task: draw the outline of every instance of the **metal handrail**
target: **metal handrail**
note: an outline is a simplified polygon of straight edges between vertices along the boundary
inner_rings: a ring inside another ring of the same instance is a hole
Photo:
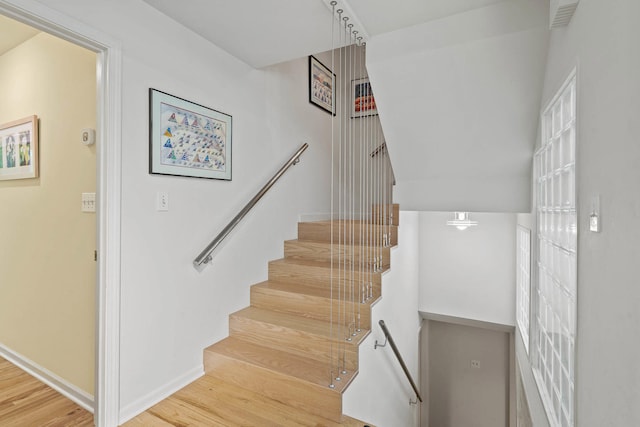
[[[384,334],[386,339],[385,344],[378,344],[376,340],[374,348],[381,347],[385,346],[387,341],[389,343],[405,374],[417,397],[420,402],[423,402],[421,395],[400,353],[390,333],[385,324],[384,320],[380,320],[379,324]]]
[[[387,154],[388,166],[391,173],[391,175],[393,179],[392,184],[396,186],[396,181],[395,174],[393,168],[393,166],[388,155],[387,145],[386,142],[384,142],[376,148],[370,153],[370,157],[373,158],[382,153],[383,154]]]
[[[280,169],[244,207],[227,225],[203,251],[197,256],[193,262],[195,269],[200,270],[206,266],[212,259],[212,253],[216,248],[236,226],[257,203],[264,195],[286,171],[290,166],[297,164],[302,153],[308,148],[308,144],[304,143],[298,150]]]

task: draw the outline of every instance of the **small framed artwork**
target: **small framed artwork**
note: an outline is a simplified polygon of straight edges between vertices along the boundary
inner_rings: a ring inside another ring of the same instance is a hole
[[[309,56],[309,102],[331,114],[335,115],[335,91],[334,89],[336,77],[330,70],[313,56]]]
[[[36,115],[25,117],[25,118],[0,125],[0,180],[12,180],[38,177],[38,119]]]
[[[376,115],[378,114],[375,99],[370,85],[369,78],[359,78],[361,79],[352,80],[351,83],[352,102],[351,115],[352,118],[362,117]]]
[[[155,174],[214,179],[231,180],[232,176],[232,116],[151,88],[149,92],[150,106],[150,150],[149,173]]]

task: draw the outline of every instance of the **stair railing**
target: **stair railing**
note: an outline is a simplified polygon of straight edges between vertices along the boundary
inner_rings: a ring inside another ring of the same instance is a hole
[[[195,259],[193,262],[195,268],[200,271],[209,263],[212,261],[212,253],[237,225],[257,203],[264,195],[290,167],[299,163],[301,154],[308,148],[308,144],[304,143],[297,151],[263,187],[227,225],[212,241]]]
[[[374,347],[375,350],[379,347],[385,347],[388,342],[392,349],[397,359],[416,395],[417,399],[421,402],[423,402],[421,395],[400,353],[388,329],[385,324],[384,320],[380,320],[379,324],[385,336],[385,341],[383,344],[379,344],[377,340],[376,340]],[[416,404],[417,402],[410,399],[409,404]]]
[[[344,84],[335,84],[335,114],[331,119],[331,156],[332,160],[330,221],[331,237],[330,257],[331,261],[330,299],[331,303],[328,309],[329,327],[328,371],[330,388],[335,388],[343,378],[353,373],[349,371],[351,344],[360,340],[370,327],[369,318],[362,311],[380,296],[381,275],[388,264],[389,248],[395,244],[395,228],[399,222],[394,216],[392,191],[395,180],[392,166],[373,92],[366,68],[366,43],[353,30],[343,9],[337,7],[337,2],[331,1],[334,17],[332,21],[333,47],[330,67]]]

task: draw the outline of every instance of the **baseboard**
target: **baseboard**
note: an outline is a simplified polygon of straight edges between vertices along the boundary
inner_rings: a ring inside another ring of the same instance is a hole
[[[122,425],[133,418],[171,395],[204,375],[204,369],[203,365],[199,365],[175,379],[169,383],[149,393],[121,409],[119,420],[119,424]]]
[[[94,397],[83,390],[63,379],[52,372],[34,362],[22,355],[8,348],[0,342],[0,355],[5,359],[52,388],[67,398],[76,403],[83,408],[92,413],[94,412]]]

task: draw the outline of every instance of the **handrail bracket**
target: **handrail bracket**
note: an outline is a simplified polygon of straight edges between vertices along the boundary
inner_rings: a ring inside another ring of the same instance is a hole
[[[378,348],[379,347],[386,347],[388,340],[388,339],[385,335],[385,340],[383,344],[378,343],[378,340],[376,340],[374,346],[374,350]]]

